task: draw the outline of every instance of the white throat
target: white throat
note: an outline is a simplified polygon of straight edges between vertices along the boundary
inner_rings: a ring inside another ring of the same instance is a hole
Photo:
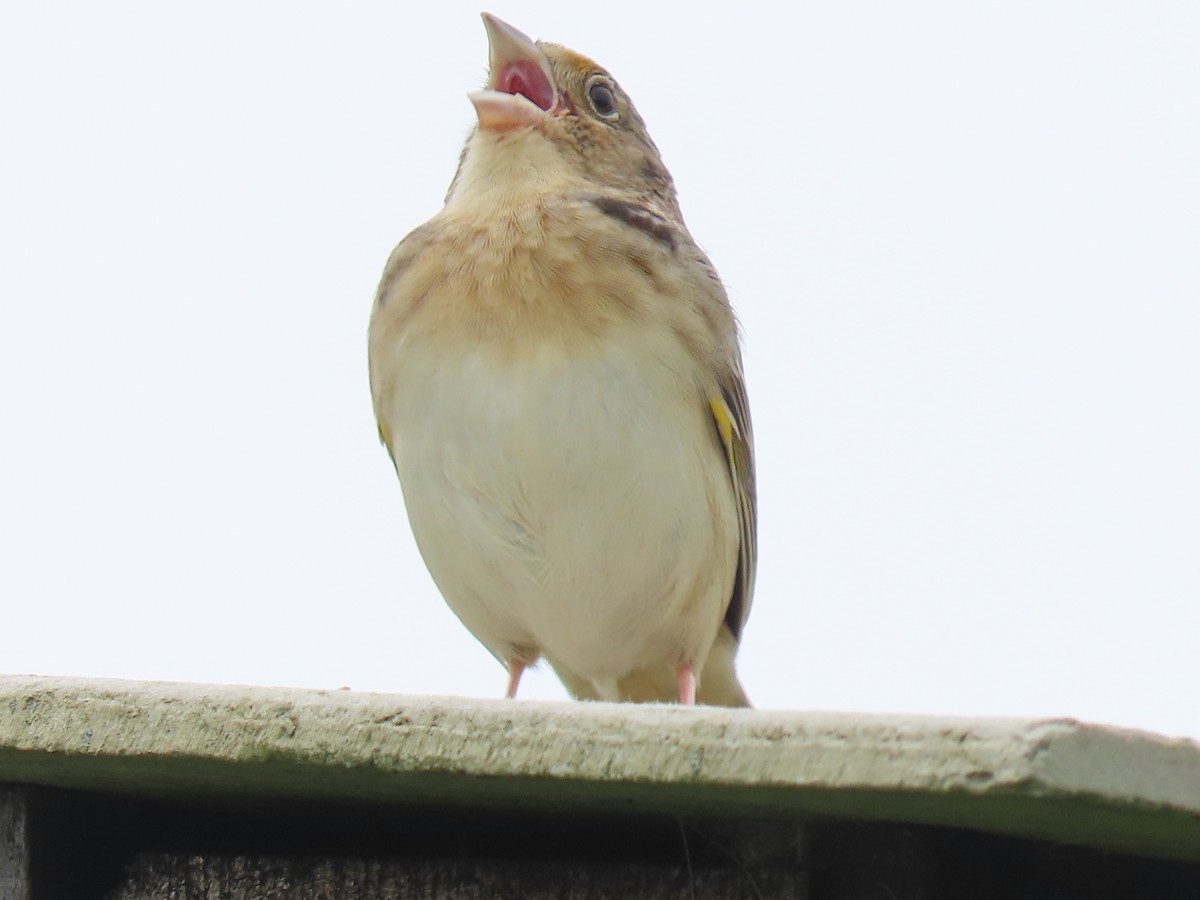
[[[558,192],[578,181],[578,176],[572,172],[551,140],[542,131],[532,128],[518,128],[500,134],[479,130],[472,135],[459,178],[446,204],[447,212],[469,212],[475,208],[484,208],[494,215],[496,208],[510,208],[537,196]]]

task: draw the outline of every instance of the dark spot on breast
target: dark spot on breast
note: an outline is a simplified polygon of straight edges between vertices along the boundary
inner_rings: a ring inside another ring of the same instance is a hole
[[[655,158],[648,156],[642,160],[642,173],[644,178],[652,184],[661,189],[670,186],[671,178],[666,168]]]
[[[660,280],[659,274],[652,260],[645,254],[639,251],[630,251],[626,256],[629,263],[640,271],[648,281],[654,284],[658,284]]]
[[[593,204],[602,212],[615,219],[646,234],[674,251],[677,245],[677,232],[672,224],[639,205],[612,197],[599,196],[592,198]]]
[[[385,306],[392,289],[396,282],[413,261],[415,254],[407,254],[394,257],[386,267],[377,290],[376,299],[376,306],[381,309]]]
[[[423,248],[425,239],[431,230],[427,222],[413,231],[396,247],[388,261],[377,289],[375,305],[380,309],[385,306],[395,283],[415,260]]]

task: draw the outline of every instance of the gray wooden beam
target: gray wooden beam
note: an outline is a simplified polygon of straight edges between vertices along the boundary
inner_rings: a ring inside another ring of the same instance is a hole
[[[154,854],[138,856],[124,883],[108,900],[167,900],[171,898],[225,898],[235,900],[398,900],[405,897],[431,900],[623,900],[808,900],[805,873],[788,869],[690,868],[664,865],[461,859],[366,860],[329,858],[277,858]]]
[[[4,900],[32,900],[31,888],[30,789],[19,785],[0,784],[0,897]]]

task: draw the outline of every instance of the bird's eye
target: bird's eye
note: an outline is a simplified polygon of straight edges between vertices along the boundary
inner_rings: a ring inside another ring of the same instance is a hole
[[[616,98],[613,88],[603,80],[594,80],[589,86],[587,90],[588,99],[595,112],[603,118],[614,120],[619,117]]]

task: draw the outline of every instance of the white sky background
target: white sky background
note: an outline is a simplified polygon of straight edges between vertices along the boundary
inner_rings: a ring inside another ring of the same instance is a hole
[[[981,715],[1072,716],[1200,737],[1200,4],[1003,2],[824,3],[760,13],[755,6],[514,2],[492,10],[530,34],[567,44],[606,64],[634,98],[676,178],[690,227],[722,273],[741,316],[759,459],[761,553],[757,597],[740,658],[745,686],[760,707]],[[0,14],[0,671],[500,696],[506,676],[445,607],[414,549],[393,470],[376,439],[366,378],[365,329],[374,287],[391,246],[438,209],[474,112],[465,97],[486,75],[486,40],[475,3],[206,3],[7,3]],[[524,698],[565,697],[549,673],[525,681]]]

